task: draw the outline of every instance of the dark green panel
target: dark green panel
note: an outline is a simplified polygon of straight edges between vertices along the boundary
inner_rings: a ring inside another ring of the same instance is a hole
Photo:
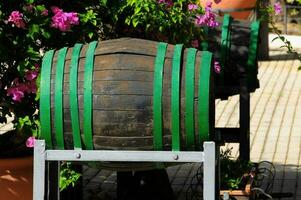
[[[79,113],[78,110],[78,95],[77,91],[78,87],[78,70],[79,58],[81,50],[83,45],[81,44],[76,44],[73,49],[72,52],[71,62],[70,71],[70,112],[71,116],[72,130],[74,145],[74,149],[82,149],[81,139],[80,132]]]
[[[153,134],[154,138],[153,143],[155,151],[156,150],[162,150],[163,145],[162,138],[162,133],[163,129],[162,126],[163,120],[162,105],[162,101],[163,79],[163,73],[165,57],[167,48],[167,44],[165,43],[159,43],[157,47],[157,53],[155,63],[153,89]]]
[[[171,102],[171,118],[172,138],[172,150],[175,151],[179,151],[180,149],[180,77],[181,65],[182,51],[183,45],[176,45],[174,51],[172,66],[172,81]]]
[[[54,53],[54,50],[49,50],[51,51],[46,52],[43,58],[41,71],[40,86],[40,113],[41,129],[41,133],[40,138],[45,140],[47,147],[51,149],[53,148],[53,146],[51,134],[51,114],[50,107],[51,109],[50,96],[50,85],[51,75],[52,61]]]
[[[92,93],[93,91],[93,79],[94,59],[94,53],[97,45],[97,41],[96,41],[89,43],[88,49],[86,55],[85,67],[84,78],[84,125],[83,129],[84,133],[84,140],[85,146],[87,150],[93,150],[93,135],[92,130],[93,130],[92,126],[93,120],[93,115],[92,117],[93,111],[92,112],[93,103],[92,99],[93,95]]]

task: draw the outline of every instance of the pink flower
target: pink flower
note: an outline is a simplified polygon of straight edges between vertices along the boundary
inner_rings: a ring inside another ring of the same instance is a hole
[[[43,16],[48,16],[48,14],[49,14],[47,9],[46,9],[42,11],[41,14]]]
[[[219,26],[219,24],[215,19],[215,15],[212,13],[211,13],[208,12],[203,15],[197,15],[195,20],[195,24],[198,25],[206,25],[210,27],[215,27]]]
[[[198,9],[198,6],[195,4],[188,4],[188,10],[191,11]]]
[[[38,72],[36,71],[27,71],[25,75],[25,79],[29,81],[31,81],[37,78],[38,74]]]
[[[214,61],[214,70],[218,75],[221,71],[221,67],[219,62],[218,61]]]
[[[206,19],[205,15],[197,15],[195,20],[195,24],[198,25],[205,25],[206,23]]]
[[[196,40],[194,40],[191,42],[191,46],[195,48],[198,48],[199,46],[199,42],[196,38]]]
[[[32,4],[28,4],[30,5],[25,6],[25,8],[28,12],[32,13],[34,6]]]
[[[198,25],[206,25],[210,27],[215,27],[219,25],[220,24],[216,21],[215,16],[216,18],[216,14],[212,12],[212,2],[207,2],[205,8],[205,14],[203,15],[197,15],[195,20],[195,24]]]
[[[212,6],[213,3],[211,1],[207,1],[206,4],[205,8],[206,10],[209,9],[211,10]]]
[[[274,4],[274,10],[276,15],[279,15],[282,11],[281,5],[280,2],[278,2]]]
[[[79,18],[77,13],[73,12],[62,12],[64,11],[56,7],[52,8],[52,12],[56,14],[52,17],[52,22],[51,26],[58,29],[63,32],[70,31],[72,25],[78,25],[79,23]]]
[[[12,99],[17,102],[21,102],[21,101],[24,96],[24,91],[19,90],[19,88],[17,87],[10,87],[12,88],[8,88],[7,91],[7,96],[12,96]]]
[[[52,5],[51,10],[54,14],[57,14],[59,12],[63,12],[63,10],[58,8],[57,6],[53,6]]]
[[[34,136],[32,136],[28,138],[26,142],[26,146],[30,148],[33,148],[36,140]]]
[[[37,92],[37,88],[36,83],[35,81],[31,81],[30,83],[26,85],[26,92],[29,93],[35,94]]]
[[[9,22],[13,23],[16,27],[21,28],[25,29],[23,28],[25,28],[25,23],[23,19],[23,14],[18,11],[13,11],[10,15],[8,19],[8,23]]]
[[[25,79],[29,82],[23,83],[19,83],[19,79],[17,78],[12,82],[12,86],[7,89],[7,96],[11,96],[14,101],[19,102],[24,98],[26,92],[27,94],[31,93],[35,94],[37,90],[36,81],[35,81],[38,75],[38,71],[37,69],[34,71],[30,71],[26,72],[25,77]]]
[[[77,13],[75,12],[71,12],[67,13],[66,11],[65,15],[67,18],[67,19],[71,25],[78,25],[79,23],[79,18]]]
[[[35,70],[39,71],[40,67],[40,64],[38,63],[36,63],[34,64]]]
[[[158,3],[165,4],[167,4],[165,5],[169,7],[173,6],[173,1],[171,0],[158,0]]]
[[[27,92],[28,92],[28,88],[26,84],[22,83],[19,83],[16,87],[15,85],[15,89],[16,89],[24,93]]]

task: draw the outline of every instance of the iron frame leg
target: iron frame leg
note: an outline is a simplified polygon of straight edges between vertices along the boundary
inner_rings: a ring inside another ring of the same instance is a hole
[[[250,159],[250,94],[248,91],[248,81],[246,77],[243,77],[241,80],[240,104],[240,110],[239,108],[240,115],[239,120],[240,118],[240,130],[239,153],[240,153],[239,157],[243,160],[249,161]]]
[[[220,198],[216,190],[216,168],[217,164],[216,155],[216,146],[214,142],[204,142],[204,151],[202,152],[164,151],[116,151],[86,150],[45,150],[45,140],[37,140],[35,144],[34,153],[34,165],[33,200],[45,200],[45,188],[48,195],[51,187],[45,187],[45,180],[48,184],[48,177],[45,176],[46,162],[52,161],[64,161],[62,160],[71,161],[122,161],[129,162],[127,161],[137,162],[141,161],[146,162],[177,162],[182,163],[189,162],[193,162],[197,163],[202,162],[204,163],[204,184],[203,194],[204,200],[214,200]],[[58,175],[59,169],[58,162],[54,163],[58,171],[54,172],[57,176]],[[55,191],[58,192],[58,186]]]
[[[43,200],[45,197],[45,170],[46,166],[45,155],[45,142],[40,140],[37,140],[35,144],[34,151],[34,165],[33,184],[33,199],[36,200]]]

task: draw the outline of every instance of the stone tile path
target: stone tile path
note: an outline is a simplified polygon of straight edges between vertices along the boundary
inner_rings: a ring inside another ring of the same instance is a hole
[[[301,71],[297,70],[299,63],[295,58],[278,49],[270,49],[270,61],[260,61],[259,68],[260,89],[251,95],[251,132],[250,136],[251,142],[251,161],[258,162],[264,160],[273,162],[277,170],[273,188],[273,193],[292,193],[293,197],[280,199],[285,200],[301,200],[301,96]],[[85,179],[86,192],[85,199],[114,199],[116,195],[116,173],[104,170],[88,169],[86,172],[88,179]],[[186,194],[191,195],[190,187],[192,178],[197,173],[198,165],[194,164],[187,164],[168,168],[168,172],[172,186],[179,200],[186,200]],[[239,100],[238,96],[234,96],[225,101],[216,100],[216,127],[238,127],[239,121],[238,117],[239,111]],[[227,144],[223,149],[233,147],[232,156],[238,157],[238,144]],[[195,186],[195,178],[191,184]]]
[[[300,64],[294,57],[286,55],[285,52],[274,49],[270,51],[271,60],[260,62],[259,72],[260,88],[256,92],[251,95],[251,122],[250,126],[251,152],[251,160],[255,162],[266,160],[271,162],[275,165],[277,172],[274,183],[273,192],[288,193],[293,193],[293,198],[280,198],[294,200],[301,199],[301,97],[301,71],[296,70]],[[216,122],[217,126],[238,126],[238,97],[234,96],[227,101],[223,101],[217,102],[216,114],[217,118]],[[227,147],[234,146],[233,155],[238,156],[238,144],[227,144]]]

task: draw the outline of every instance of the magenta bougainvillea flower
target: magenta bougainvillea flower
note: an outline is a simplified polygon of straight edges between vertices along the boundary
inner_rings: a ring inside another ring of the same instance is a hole
[[[24,96],[24,91],[21,91],[20,88],[16,87],[10,87],[12,88],[8,88],[7,91],[7,96],[11,96],[13,100],[17,102],[21,102],[21,101]]]
[[[25,26],[25,23],[23,18],[23,14],[18,11],[13,11],[10,15],[8,19],[8,22],[10,22],[14,24],[15,26],[19,28],[23,28],[24,30]]]
[[[282,11],[281,5],[280,2],[278,2],[274,4],[274,10],[276,15],[279,15]]]
[[[56,6],[52,6],[51,9],[51,11],[55,14],[57,14],[58,12],[62,12],[64,11]]]
[[[215,27],[219,25],[219,24],[216,20],[216,14],[212,12],[212,2],[207,2],[205,8],[205,14],[203,15],[197,15],[195,20],[195,24],[198,25],[205,25],[211,27]]]
[[[194,4],[188,4],[188,10],[191,11],[198,9],[198,5]]]
[[[34,6],[32,4],[28,4],[30,5],[25,6],[26,11],[27,11],[31,13],[33,12]]]
[[[195,48],[198,48],[199,46],[199,42],[196,38],[196,40],[191,41],[191,46]]]
[[[77,13],[75,12],[63,12],[63,10],[58,8],[59,7],[52,7],[51,9],[54,14],[53,18],[52,16],[52,20],[51,27],[52,27],[56,28],[63,32],[70,31],[72,26],[74,25],[78,25],[79,23],[79,18]]]
[[[26,90],[24,90],[28,93],[30,93],[35,94],[37,91],[37,87],[35,81],[33,81],[29,82],[29,83],[24,86],[26,86]]]
[[[31,81],[37,78],[38,74],[38,71],[32,70],[28,71],[27,71],[25,75],[25,79],[29,81]]]
[[[214,71],[219,74],[221,71],[221,67],[219,62],[218,61],[214,61]]]
[[[171,0],[158,0],[158,3],[165,4],[169,7],[173,6],[173,1]]]
[[[44,9],[41,13],[42,16],[48,16],[48,14],[49,14],[47,9]]]
[[[33,148],[36,140],[34,136],[32,136],[28,138],[26,142],[26,146],[30,148]]]
[[[12,86],[7,89],[7,96],[11,96],[12,98],[15,102],[21,102],[25,95],[25,93],[29,94],[31,93],[33,94],[37,92],[36,79],[38,75],[39,68],[40,67],[36,66],[35,70],[31,70],[26,72],[25,75],[26,82],[24,83],[20,83],[18,78],[17,78],[12,82]]]

